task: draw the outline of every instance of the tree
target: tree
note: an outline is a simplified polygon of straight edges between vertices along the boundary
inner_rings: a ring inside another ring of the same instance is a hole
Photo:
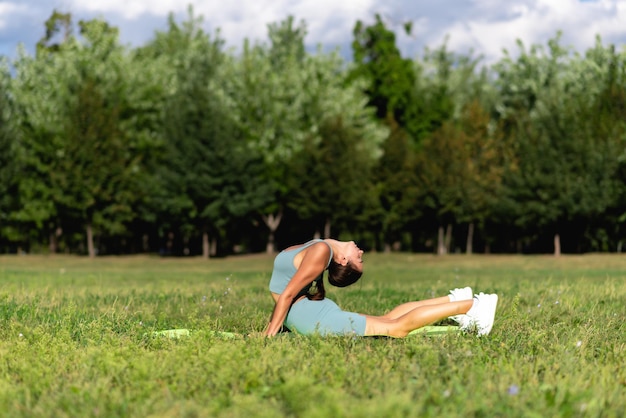
[[[451,241],[453,223],[468,223],[468,236],[465,250],[471,252],[475,222],[483,218],[465,219],[478,216],[476,205],[471,203],[484,193],[472,194],[467,186],[471,183],[480,188],[479,176],[487,174],[481,161],[489,152],[482,153],[476,147],[485,146],[493,141],[493,129],[486,110],[490,108],[494,93],[490,90],[488,75],[485,69],[478,70],[480,58],[455,54],[447,50],[447,41],[442,46],[434,50],[426,49],[422,60],[415,63],[416,76],[414,114],[407,128],[418,145],[415,151],[418,162],[416,175],[420,178],[420,193],[425,197],[416,199],[413,209],[421,214],[422,229],[428,229],[431,224],[438,225],[438,253],[448,253]]]
[[[189,18],[179,25],[170,14],[167,32],[157,32],[154,40],[141,50],[141,55],[163,59],[170,69],[168,83],[173,87],[164,98],[164,107],[160,122],[164,135],[163,154],[154,162],[155,180],[155,197],[152,204],[162,228],[169,236],[175,231],[181,234],[185,243],[198,228],[203,236],[203,254],[209,256],[208,239],[209,227],[214,227],[198,220],[210,197],[197,190],[203,186],[196,183],[208,180],[212,181],[210,173],[212,145],[215,135],[224,135],[223,131],[229,129],[229,121],[220,121],[214,111],[220,107],[214,103],[216,96],[210,89],[218,67],[223,60],[222,41],[218,38],[212,40],[201,28],[201,18],[195,17],[190,7]],[[167,251],[171,251],[172,244],[168,238]],[[189,252],[187,243],[184,250]],[[192,188],[197,192],[193,195]]]
[[[362,92],[362,79],[346,85],[343,75],[345,65],[337,53],[323,54],[319,51],[313,55],[303,55],[304,23],[295,29],[292,20],[288,19],[277,25],[269,25],[269,36],[272,42],[270,46],[245,44],[243,53],[230,77],[229,89],[236,104],[238,117],[251,153],[262,155],[265,166],[263,178],[265,183],[272,191],[266,194],[266,202],[257,209],[268,230],[267,252],[275,251],[275,234],[293,192],[285,180],[290,174],[291,163],[309,141],[315,147],[323,141],[320,135],[323,126],[339,119],[347,130],[354,130],[361,139],[358,147],[370,155],[376,155],[385,131],[372,118],[371,110],[367,109],[367,99]]]
[[[36,235],[42,232],[49,237],[49,247],[51,252],[56,252],[58,233],[61,229],[58,208],[58,197],[62,196],[63,190],[56,190],[50,180],[50,174],[53,170],[58,157],[62,153],[64,120],[67,115],[67,98],[69,94],[64,78],[72,72],[68,66],[68,62],[48,53],[32,58],[22,53],[14,64],[15,74],[11,82],[11,89],[14,94],[14,120],[17,138],[19,175],[17,177],[17,196],[19,204],[10,216],[20,229],[26,231],[21,237],[22,241],[27,242],[32,238],[40,238]]]
[[[11,221],[12,214],[16,207],[16,201],[17,173],[19,172],[17,154],[17,138],[15,129],[12,122],[12,106],[10,98],[10,75],[8,67],[5,62],[0,62],[0,244],[3,238],[15,238],[14,226]]]
[[[51,174],[52,182],[64,191],[60,201],[64,212],[79,223],[84,225],[86,233],[87,252],[91,258],[97,254],[94,242],[94,228],[113,234],[119,234],[125,230],[125,224],[133,218],[132,208],[136,183],[132,174],[137,171],[138,156],[131,154],[126,146],[126,139],[120,129],[120,104],[113,100],[107,100],[94,80],[86,78],[77,94],[76,107],[71,110],[66,129],[66,142],[57,167]]]
[[[371,156],[359,147],[360,135],[352,126],[345,126],[341,118],[326,120],[320,128],[320,142],[313,138],[305,143],[302,150],[295,155],[291,162],[290,174],[287,181],[290,192],[288,204],[302,219],[311,221],[317,226],[316,235],[326,238],[333,236],[332,226],[340,223],[351,224],[363,209],[363,201],[367,190],[365,186],[368,182],[372,165]]]
[[[616,177],[618,162],[615,157],[621,148],[621,134],[619,130],[612,133],[600,128],[595,121],[601,112],[592,106],[598,102],[609,72],[609,59],[604,63],[583,60],[578,56],[571,56],[566,48],[561,48],[558,37],[548,42],[549,54],[541,55],[542,49],[535,45],[528,54],[524,50],[516,62],[506,58],[498,67],[501,81],[505,86],[503,97],[506,104],[501,106],[503,118],[515,142],[517,169],[505,175],[506,197],[502,211],[512,214],[517,225],[523,229],[550,233],[553,237],[555,255],[561,254],[561,235],[567,231],[578,242],[581,232],[574,232],[591,219],[599,215],[612,205],[619,189]],[[570,248],[576,251],[581,249],[574,244]],[[577,239],[571,232],[579,234]],[[521,109],[513,113],[516,107]]]
[[[17,221],[35,224],[37,230],[46,227],[50,232],[50,251],[55,252],[63,231],[80,225],[86,236],[86,246],[90,255],[95,256],[94,233],[120,235],[132,217],[132,207],[141,171],[139,162],[142,149],[139,141],[125,135],[134,117],[127,112],[126,92],[128,87],[125,77],[131,72],[129,57],[117,42],[117,30],[101,20],[79,22],[81,38],[70,37],[52,51],[40,48],[34,60],[22,55],[16,66],[15,90],[18,113],[17,120],[23,140],[21,146],[23,173],[19,181],[20,210],[15,214]]]
[[[46,33],[37,43],[36,47],[38,54],[43,54],[51,52],[56,52],[60,50],[62,44],[68,42],[72,36],[73,29],[71,13],[61,13],[55,9],[50,17],[45,23]],[[53,40],[62,30],[61,38],[59,42],[53,44]]]
[[[269,25],[268,30],[272,44],[268,47],[261,45],[251,46],[246,40],[241,58],[236,62],[229,78],[228,88],[235,103],[237,117],[251,153],[262,156],[265,166],[262,177],[267,193],[265,201],[260,203],[257,212],[267,228],[268,234],[266,249],[268,253],[275,252],[275,234],[281,222],[286,202],[287,191],[283,184],[289,158],[301,147],[304,137],[301,127],[306,121],[303,114],[304,90],[301,68],[304,57],[300,54],[303,48],[306,30],[302,22],[300,28],[294,28],[292,18],[277,25]]]
[[[474,224],[482,225],[490,213],[490,209],[499,192],[506,159],[497,130],[490,130],[490,117],[477,101],[468,104],[460,123],[447,122],[424,142],[419,158],[418,171],[426,205],[434,212],[439,222],[437,254],[449,253],[449,238],[444,239],[443,225],[456,223],[465,223],[469,224],[466,245],[466,253],[472,253]]]
[[[355,66],[353,70],[352,77],[365,78],[368,82],[365,92],[369,98],[369,104],[375,108],[377,117],[382,120],[393,120],[404,128],[409,122],[409,117],[414,100],[412,95],[415,84],[415,74],[413,70],[411,60],[402,58],[400,52],[395,43],[395,34],[386,27],[379,14],[375,14],[375,24],[368,26],[358,20],[353,31],[354,39],[352,46]]]
[[[166,136],[168,141],[167,166],[163,169],[168,173],[165,187],[178,203],[179,211],[172,213],[186,225],[201,231],[204,257],[216,254],[217,238],[227,225],[250,211],[249,201],[263,192],[264,187],[258,175],[258,158],[248,153],[236,124],[215,92],[208,88],[212,81],[200,74],[205,65],[187,67],[186,74],[190,79],[182,82],[180,90],[170,101],[170,105],[166,110],[167,123]]]
[[[411,117],[405,128],[414,139],[417,144],[441,127],[446,121],[451,120],[460,121],[467,106],[473,101],[477,101],[487,109],[491,108],[496,93],[490,85],[491,81],[486,68],[479,68],[481,57],[457,54],[448,50],[447,39],[439,48],[433,49],[426,48],[421,60],[415,60],[414,67],[416,81],[413,90],[414,101],[411,112]]]
[[[372,175],[374,186],[370,196],[375,198],[369,205],[372,211],[366,221],[370,226],[369,230],[381,231],[382,247],[387,252],[401,243],[403,233],[419,218],[420,210],[417,204],[419,193],[419,187],[416,174],[416,154],[413,142],[407,132],[391,120],[390,134],[382,145],[382,155],[378,160]]]
[[[141,54],[163,57],[173,70],[171,83],[175,87],[166,99],[163,118],[164,150],[155,167],[157,189],[153,205],[167,230],[177,229],[182,233],[186,253],[190,252],[188,242],[196,236],[201,236],[203,257],[217,254],[218,240],[232,223],[248,214],[258,205],[255,200],[265,196],[265,187],[259,174],[260,158],[248,150],[226,89],[228,70],[232,65],[222,50],[223,42],[217,35],[213,40],[200,27],[201,19],[195,18],[191,9],[189,19],[179,26],[170,15],[168,32],[158,33],[154,42],[142,50]]]
[[[614,45],[603,46],[598,36],[595,47],[588,50],[585,59],[591,65],[598,65],[606,69],[604,76],[596,80],[600,86],[600,90],[591,106],[592,117],[588,121],[588,135],[600,139],[599,143],[600,147],[606,147],[605,152],[596,154],[596,158],[600,157],[600,162],[607,162],[609,166],[604,168],[613,179],[610,202],[604,212],[594,214],[593,218],[589,220],[590,231],[587,231],[586,236],[589,240],[589,249],[595,251],[606,251],[612,249],[621,250],[624,227],[626,200],[626,149],[625,145],[626,137],[626,56],[625,52],[617,53]]]

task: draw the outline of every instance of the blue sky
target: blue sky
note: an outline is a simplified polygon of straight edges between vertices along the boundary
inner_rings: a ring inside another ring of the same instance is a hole
[[[447,37],[449,49],[461,53],[473,51],[475,56],[481,55],[488,64],[502,57],[502,48],[517,52],[516,39],[520,39],[527,45],[538,43],[545,44],[559,30],[563,31],[562,43],[582,52],[594,44],[596,35],[600,35],[604,43],[613,43],[622,48],[626,41],[626,0],[355,0],[190,0],[186,2],[178,0],[0,0],[0,54],[14,58],[19,44],[23,44],[27,51],[32,54],[36,43],[44,33],[44,23],[54,9],[73,14],[75,21],[100,17],[119,28],[122,43],[134,46],[141,45],[153,37],[155,31],[165,28],[167,15],[171,12],[184,19],[188,5],[193,5],[196,15],[203,15],[206,30],[212,32],[218,28],[227,45],[238,49],[245,38],[266,41],[267,24],[279,21],[290,15],[307,23],[309,33],[306,40],[311,48],[321,43],[325,49],[339,48],[345,56],[350,56],[350,45],[354,24],[358,19],[372,23],[375,12],[381,14],[390,28],[397,29],[399,45],[405,56],[411,57],[421,54],[425,47],[435,48],[441,45]],[[413,21],[413,35],[407,36],[401,32],[401,23]]]

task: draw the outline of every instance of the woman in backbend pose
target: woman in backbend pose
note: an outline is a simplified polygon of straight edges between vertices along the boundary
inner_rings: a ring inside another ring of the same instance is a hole
[[[362,250],[352,241],[346,242],[329,239],[316,239],[306,243],[289,247],[277,255],[269,286],[275,305],[269,324],[265,332],[267,336],[275,336],[284,325],[291,330],[301,334],[383,336],[403,337],[414,330],[451,316],[464,331],[476,330],[479,336],[489,334],[493,325],[498,297],[494,294],[481,293],[475,296],[469,287],[451,290],[449,295],[432,299],[405,303],[396,307],[381,317],[342,311],[332,300],[326,298],[322,279],[324,270],[328,269],[328,282],[335,286],[344,287],[354,283],[361,277],[363,271]]]

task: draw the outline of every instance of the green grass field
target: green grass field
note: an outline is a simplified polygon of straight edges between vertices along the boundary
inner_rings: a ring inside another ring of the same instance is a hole
[[[494,330],[486,339],[471,335],[413,336],[404,339],[374,338],[326,338],[283,335],[269,340],[255,335],[264,328],[273,305],[267,289],[273,258],[260,255],[211,260],[145,257],[99,258],[25,256],[0,257],[0,417],[115,417],[411,417],[624,417],[626,409],[626,257],[613,255],[560,256],[435,256],[407,254],[365,254],[366,272],[361,282],[345,290],[327,286],[327,294],[346,309],[378,315],[402,302],[446,294],[450,288],[471,285],[475,291],[498,292],[500,299]],[[173,328],[190,328],[192,335],[178,339],[154,336],[153,332]],[[254,336],[229,339],[213,336],[212,331],[233,331]]]

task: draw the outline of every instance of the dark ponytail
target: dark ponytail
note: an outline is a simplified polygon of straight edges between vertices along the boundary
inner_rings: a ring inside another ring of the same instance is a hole
[[[293,300],[294,302],[304,295],[307,299],[316,301],[325,299],[325,292],[323,278],[323,272],[316,279],[306,286],[297,294]]]
[[[323,279],[323,273],[319,277],[312,282],[308,290],[306,295],[307,299],[317,301],[325,299],[325,291]]]

